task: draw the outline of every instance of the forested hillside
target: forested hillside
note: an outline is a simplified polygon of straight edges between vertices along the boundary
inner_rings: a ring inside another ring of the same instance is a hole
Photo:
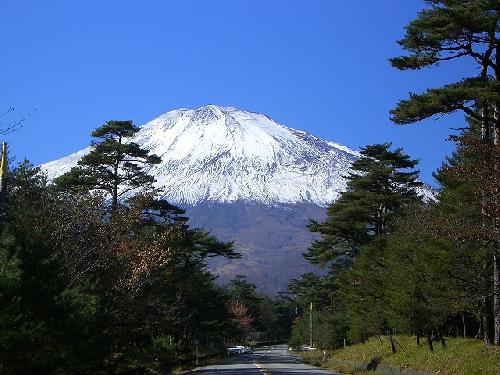
[[[233,259],[221,257],[209,259],[208,264],[215,274],[219,276],[218,281],[222,283],[227,283],[238,274],[247,276],[248,280],[257,285],[259,291],[273,297],[278,293],[286,290],[290,280],[308,272],[321,272],[317,266],[305,262],[302,255],[305,249],[317,236],[306,229],[309,218],[324,219],[326,209],[317,205],[305,203],[301,204],[271,206],[263,204],[247,202],[234,202],[230,204],[218,203],[201,203],[195,206],[186,206],[186,212],[190,215],[192,223],[197,227],[206,228],[223,240],[234,241],[234,249],[241,254],[241,258]]]

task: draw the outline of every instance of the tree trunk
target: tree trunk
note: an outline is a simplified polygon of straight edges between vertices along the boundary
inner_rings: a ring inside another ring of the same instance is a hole
[[[114,162],[113,171],[113,175],[114,181],[113,181],[112,202],[112,210],[114,211],[118,206],[118,178],[119,166],[120,160],[119,162],[118,156],[117,158]],[[121,146],[122,142],[122,138],[120,135],[118,138],[118,142]]]
[[[490,138],[490,131],[488,122],[487,117],[488,119],[488,113],[487,106],[484,106],[481,110],[481,119],[482,117],[481,124],[481,140],[486,143],[488,143]]]
[[[498,252],[500,241],[500,218],[496,217],[493,220],[493,229],[495,233],[496,242],[495,251],[493,258],[493,315],[494,345],[500,345],[500,257],[498,256]],[[496,146],[500,145],[500,115],[498,112],[500,109],[500,105],[496,104],[494,108],[494,145]],[[500,168],[499,161],[495,160],[494,162],[495,176],[499,175],[498,169]],[[493,192],[495,199],[498,195],[498,190]],[[498,206],[500,203],[497,201],[493,203]],[[500,182],[499,180],[497,186],[500,186]]]
[[[493,259],[493,329],[494,333],[493,337],[495,345],[500,345],[500,262],[498,251],[500,247],[500,219],[498,216],[493,218],[494,231],[496,240],[495,253]],[[493,144],[496,146],[500,145],[500,104],[498,101],[494,103],[493,110]],[[498,53],[500,53],[500,46],[497,41],[496,48],[495,80],[498,82],[500,78],[500,68],[498,58]],[[495,176],[498,176],[498,171],[500,167],[498,159],[494,161]],[[498,190],[493,192],[496,200],[494,203],[497,207],[500,203],[497,199],[498,195]],[[499,180],[497,184],[497,190],[500,185],[500,181]]]
[[[118,163],[115,163],[114,168],[114,179],[116,179],[113,182],[112,201],[112,209],[115,210],[118,206]]]
[[[479,319],[478,317],[479,322],[479,326],[478,331],[475,337],[475,339],[479,339],[483,338],[484,334],[483,320],[482,307],[479,312]]]
[[[431,330],[429,330],[427,331],[428,345],[431,352],[433,351],[433,346]]]
[[[418,347],[420,344],[420,335],[418,332],[416,335],[416,343]]]
[[[482,320],[483,336],[483,340],[486,346],[490,346],[492,342],[490,334],[490,324],[489,320],[490,316],[488,309],[489,305],[487,297],[483,297],[483,303]]]
[[[391,349],[392,353],[396,353],[396,348],[394,338],[392,334],[392,333],[388,336],[390,337]]]
[[[446,344],[444,336],[443,328],[442,328],[438,330],[439,337],[441,342],[441,344],[443,348],[446,348]]]
[[[463,336],[465,339],[466,335],[466,325],[465,318],[464,314],[461,314],[462,319],[463,331]]]
[[[495,113],[493,115],[494,119],[493,132],[494,132],[493,136],[495,145],[500,145],[500,103],[496,101],[493,108]],[[500,69],[499,60],[500,46],[497,42],[496,48],[495,75],[494,73],[495,81],[499,82],[500,78]]]
[[[500,258],[494,255],[493,264],[494,268],[493,275],[493,306],[494,340],[494,345],[500,345],[500,298],[499,294],[500,290]]]

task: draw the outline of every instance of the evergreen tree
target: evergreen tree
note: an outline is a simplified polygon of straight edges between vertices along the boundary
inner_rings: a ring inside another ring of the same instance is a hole
[[[302,275],[300,279],[294,279],[289,283],[288,292],[293,297],[293,301],[296,305],[298,309],[296,314],[302,314],[309,309],[310,303],[313,303],[316,310],[323,310],[332,305],[333,301],[332,292],[334,292],[334,286],[329,285],[329,278],[312,273],[307,273]]]
[[[411,93],[409,99],[400,101],[391,112],[393,121],[398,124],[410,124],[437,115],[442,115],[460,111],[481,124],[480,142],[473,143],[466,139],[461,140],[474,146],[475,153],[485,157],[478,167],[471,169],[462,169],[463,177],[471,179],[479,177],[489,189],[481,189],[485,195],[479,204],[491,231],[497,239],[496,248],[484,268],[485,273],[491,272],[493,299],[494,331],[494,343],[500,345],[500,239],[500,207],[497,188],[500,184],[498,175],[499,163],[495,156],[500,142],[500,67],[498,61],[500,22],[500,8],[497,0],[427,0],[430,8],[422,11],[406,28],[406,36],[398,42],[407,51],[408,55],[391,59],[392,65],[400,70],[417,69],[434,66],[440,66],[442,62],[459,59],[468,59],[476,65],[467,78],[442,87],[429,89],[421,94]],[[486,150],[480,143],[494,145]],[[485,341],[491,341],[485,335]]]
[[[265,295],[258,293],[255,285],[247,281],[245,276],[238,275],[225,286],[228,300],[228,305],[233,325],[232,339],[259,341],[261,342],[283,340],[287,338],[290,333],[293,317],[293,307],[290,303],[290,301],[280,297],[273,299]]]
[[[85,284],[71,284],[69,275],[58,255],[61,249],[58,243],[54,241],[47,229],[52,218],[48,214],[57,201],[57,197],[48,189],[47,182],[38,170],[25,161],[9,174],[10,185],[5,226],[0,243],[0,256],[2,263],[0,271],[0,367],[4,373],[50,373],[62,368],[71,368],[75,371],[84,371],[105,355],[96,331],[97,318],[95,308],[96,299],[88,291]]]
[[[419,163],[413,160],[400,149],[391,150],[391,143],[368,145],[360,151],[363,157],[353,163],[348,179],[347,190],[328,208],[326,220],[322,223],[311,221],[310,229],[321,234],[321,238],[313,243],[304,256],[313,263],[330,266],[329,283],[336,288],[341,296],[334,299],[337,305],[336,312],[349,316],[351,323],[351,337],[355,340],[364,340],[373,334],[389,331],[387,315],[385,309],[387,298],[383,281],[385,269],[382,262],[386,245],[386,236],[394,231],[398,211],[419,200],[417,190],[421,183],[417,181],[418,172],[412,169]]]
[[[229,334],[230,327],[226,293],[213,282],[215,278],[206,268],[206,258],[210,256],[236,256],[231,243],[222,243],[205,231],[188,226],[182,210],[172,207],[164,201],[156,201],[152,195],[135,195],[127,204],[116,207],[113,215],[109,215],[109,207],[99,195],[87,192],[59,192],[52,188],[37,168],[24,163],[11,175],[5,226],[0,245],[0,302],[0,366],[5,373],[63,373],[67,371],[82,373],[99,373],[141,364],[152,365],[152,358],[158,358],[164,368],[181,355],[189,355],[194,337],[204,346],[220,345],[223,337]]]
[[[305,255],[306,259],[317,264],[325,264],[332,261],[334,266],[340,266],[352,263],[355,259],[360,247],[369,243],[377,236],[385,235],[392,230],[394,215],[397,210],[405,205],[418,199],[416,190],[421,184],[417,179],[418,171],[410,170],[417,165],[418,161],[413,160],[400,149],[390,150],[391,143],[368,145],[360,150],[363,157],[353,163],[348,179],[346,192],[342,193],[338,200],[328,207],[327,219],[321,223],[312,220],[309,226],[311,231],[321,234],[321,239],[315,241]]]
[[[161,162],[160,158],[155,155],[151,155],[137,144],[133,142],[124,142],[140,130],[130,121],[117,121],[111,120],[97,129],[90,135],[102,141],[92,143],[92,150],[79,161],[77,166],[55,180],[56,184],[63,188],[69,188],[82,187],[88,190],[101,190],[111,195],[113,209],[118,206],[118,198],[134,189],[148,187],[154,182],[154,178],[146,173],[145,168]]]
[[[282,298],[278,297],[273,300],[269,297],[265,295],[261,295],[262,298],[259,304],[259,315],[262,323],[260,341],[272,341],[270,342],[282,341],[288,339],[290,334],[292,322],[294,317],[293,308],[289,301]]]
[[[383,287],[387,295],[385,308],[390,325],[401,331],[408,331],[417,335],[417,344],[421,335],[427,335],[429,347],[432,351],[432,332],[436,333],[444,344],[444,331],[447,323],[471,307],[470,294],[466,294],[457,279],[452,277],[457,263],[452,241],[445,236],[436,217],[436,210],[434,206],[415,205],[410,207],[399,217],[396,230],[389,236],[382,260],[384,270]],[[474,262],[469,262],[468,266],[472,267]]]
[[[478,150],[490,150],[490,145],[481,143],[481,123],[468,117],[469,127],[463,130],[461,136],[457,138],[457,149],[443,164],[434,176],[441,186],[438,203],[433,209],[433,227],[428,231],[454,244],[449,260],[453,266],[449,273],[451,283],[457,283],[464,292],[460,300],[465,313],[471,316],[477,316],[480,328],[477,337],[482,337],[486,344],[492,343],[494,323],[491,315],[493,300],[495,293],[491,280],[494,274],[491,260],[494,256],[497,243],[495,232],[489,229],[485,216],[487,209],[485,202],[489,201],[493,203],[499,199],[491,195],[492,189],[491,182],[495,181],[497,187],[500,176],[490,161],[492,157]],[[479,142],[483,147],[477,147]]]
[[[309,327],[310,321],[310,308],[312,302],[313,310],[313,343],[315,347],[322,348],[329,348],[342,346],[349,330],[349,321],[347,318],[345,300],[339,293],[339,282],[336,272],[332,272],[326,276],[321,276],[311,273],[303,274],[300,279],[295,279],[290,282],[288,289],[288,297],[295,308],[295,319],[289,344],[294,347],[309,343],[310,337]]]
[[[446,114],[456,111],[462,111],[483,123],[483,133],[487,140],[490,136],[500,137],[498,110],[490,111],[488,107],[497,105],[500,101],[498,81],[500,69],[497,59],[497,51],[500,40],[498,36],[499,30],[500,9],[496,0],[425,0],[431,7],[420,12],[417,18],[406,27],[406,36],[398,42],[409,55],[394,58],[390,60],[392,65],[400,70],[417,69],[434,66],[440,66],[441,63],[452,60],[469,58],[478,68],[479,76],[472,69],[469,78],[443,87],[430,89],[422,94],[411,94],[409,99],[400,101],[395,109],[391,111],[393,121],[399,124],[410,124],[438,114]],[[493,124],[493,132],[489,131]]]

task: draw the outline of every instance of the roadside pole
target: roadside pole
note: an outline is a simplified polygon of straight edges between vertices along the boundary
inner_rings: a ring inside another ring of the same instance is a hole
[[[310,345],[311,349],[313,346],[313,302],[311,302],[310,305],[310,316],[309,327]]]
[[[195,339],[195,344],[196,360],[196,364],[198,367],[199,363],[199,340],[197,339]]]
[[[5,208],[7,189],[7,173],[8,169],[7,150],[7,143],[3,141],[2,146],[2,152],[0,162],[0,228],[2,230],[5,217]]]

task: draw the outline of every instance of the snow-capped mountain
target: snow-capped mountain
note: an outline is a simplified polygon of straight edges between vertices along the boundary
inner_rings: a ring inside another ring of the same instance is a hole
[[[164,198],[187,209],[191,225],[208,229],[224,241],[235,241],[236,250],[242,254],[242,259],[231,260],[214,258],[209,265],[223,284],[238,275],[244,275],[262,291],[271,295],[286,288],[290,280],[304,273],[319,271],[303,259],[302,254],[316,237],[307,228],[309,218],[323,220],[326,213],[325,206],[334,201],[346,187],[344,176],[348,174],[351,165],[360,155],[349,148],[279,124],[265,115],[232,108],[209,105],[192,110],[182,109],[169,112],[143,125],[132,141],[161,157],[163,161],[149,171],[157,180],[156,185],[162,192]],[[81,157],[90,151],[89,147],[68,156],[41,166],[50,179],[61,175],[75,165]],[[430,189],[422,188],[420,193],[430,199],[434,196]]]
[[[166,198],[173,203],[195,205],[201,202],[227,202],[244,201],[269,204],[311,203],[324,206],[335,200],[346,185],[344,177],[348,172],[351,164],[359,155],[356,151],[332,142],[325,141],[305,132],[283,126],[265,115],[229,107],[209,105],[192,110],[182,109],[169,112],[143,125],[138,133],[131,140],[162,158],[162,163],[153,167],[148,173],[156,177],[156,187],[160,188]],[[65,157],[42,165],[50,178],[56,177],[72,168],[82,156],[90,151],[90,147]]]

